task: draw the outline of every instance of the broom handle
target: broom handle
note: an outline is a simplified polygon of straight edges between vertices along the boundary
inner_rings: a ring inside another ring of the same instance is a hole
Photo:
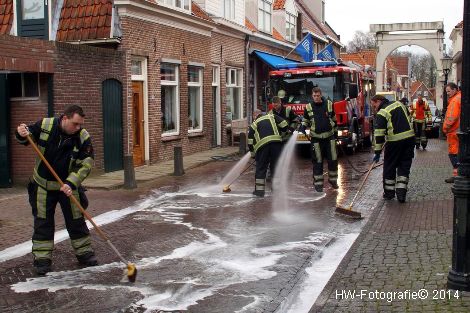
[[[348,209],[351,210],[354,203],[358,195],[362,189],[368,177],[371,172],[372,169],[374,168],[375,162],[372,162],[366,175],[361,184],[352,201]]]
[[[26,138],[46,166],[57,181],[61,186],[61,188],[64,184],[60,177],[57,174],[50,164],[45,158],[29,134]],[[108,241],[109,241],[108,237],[106,235],[98,226],[93,220],[91,216],[87,213],[80,203],[73,194],[70,197],[72,201],[80,210],[83,214],[90,222],[94,227],[103,240]]]

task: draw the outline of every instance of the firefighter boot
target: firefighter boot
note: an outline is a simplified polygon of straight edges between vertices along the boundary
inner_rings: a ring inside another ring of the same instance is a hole
[[[406,191],[407,193],[406,189],[402,188],[397,188],[396,190],[396,194],[397,198],[400,203],[405,203],[406,201]]]
[[[383,199],[387,200],[391,200],[395,198],[395,192],[390,190],[385,190],[387,191],[384,191],[383,195]]]
[[[455,177],[453,176],[444,180],[446,181],[444,182],[449,183],[454,183],[455,179]]]
[[[255,179],[255,189],[253,193],[253,195],[257,196],[258,197],[264,197],[265,193],[265,179]]]
[[[420,146],[420,144],[418,143],[415,145],[417,150],[419,150]]]
[[[33,263],[35,270],[37,275],[42,276],[51,271],[51,265],[52,263],[50,259],[40,258],[42,259],[35,259]]]
[[[98,262],[93,252],[88,252],[82,255],[78,255],[76,256],[79,263],[87,267],[90,266],[97,266],[98,264]]]

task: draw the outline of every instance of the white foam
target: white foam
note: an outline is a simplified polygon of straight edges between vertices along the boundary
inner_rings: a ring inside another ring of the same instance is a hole
[[[323,251],[321,258],[312,261],[312,265],[307,268],[306,269],[307,276],[300,288],[300,292],[295,297],[286,300],[287,304],[285,304],[280,312],[291,313],[297,313],[308,312],[313,305],[345,255],[358,236],[358,233],[353,233],[340,236],[333,244]]]

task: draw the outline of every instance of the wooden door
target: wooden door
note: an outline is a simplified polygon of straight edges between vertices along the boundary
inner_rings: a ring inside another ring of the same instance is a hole
[[[132,85],[133,92],[132,113],[133,144],[133,158],[134,166],[140,166],[144,164],[145,156],[144,131],[143,99],[143,82],[133,82]]]

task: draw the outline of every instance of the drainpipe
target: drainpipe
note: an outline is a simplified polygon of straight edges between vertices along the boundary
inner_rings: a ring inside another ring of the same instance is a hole
[[[252,121],[253,103],[250,103],[250,98],[249,94],[250,90],[250,76],[249,59],[250,39],[250,35],[245,35],[245,87],[246,85],[245,92],[245,100],[247,111],[247,120],[250,125]]]

